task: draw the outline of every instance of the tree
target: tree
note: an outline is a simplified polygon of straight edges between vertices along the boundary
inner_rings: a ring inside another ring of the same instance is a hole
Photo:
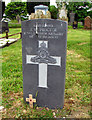
[[[87,12],[88,9],[92,7],[92,4],[88,3],[90,2],[74,2],[72,3],[72,2],[68,4],[70,5],[67,5],[68,12],[68,16],[69,18],[69,13],[73,11],[75,14],[76,15],[75,18],[76,21],[80,21],[84,22],[85,17],[89,15]],[[90,16],[91,18],[92,16],[92,15]]]
[[[68,11],[68,17],[69,19],[69,15],[71,12],[75,13],[75,19],[76,21],[80,21],[84,22],[85,17],[90,15],[91,18],[92,16],[92,10],[91,12],[87,12],[88,9],[91,8],[92,8],[92,4],[89,2],[68,2],[70,3],[65,2],[66,8]],[[59,7],[60,9],[62,5],[62,3],[58,1],[57,4]]]
[[[58,11],[56,7],[53,5],[51,6],[50,7],[51,18],[53,19],[57,19],[57,15]]]
[[[6,7],[5,12],[6,16],[11,19],[15,19],[17,15],[18,15],[22,16],[20,15],[26,16],[27,14],[26,2],[10,2]]]
[[[49,7],[50,6],[50,2],[27,2],[27,10],[30,16],[31,13],[34,13],[34,7],[38,5],[42,5],[40,4],[45,5],[47,5]]]

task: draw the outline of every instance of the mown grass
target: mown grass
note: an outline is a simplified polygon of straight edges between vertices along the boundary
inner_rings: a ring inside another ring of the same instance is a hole
[[[47,108],[43,108],[37,107],[35,104],[34,109],[30,109],[28,104],[26,104],[23,100],[23,85],[22,66],[22,50],[21,39],[17,42],[9,46],[2,49],[2,74],[3,78],[2,83],[2,91],[3,95],[2,104],[5,108],[7,110],[3,112],[2,117],[5,118],[52,118],[56,117],[61,118],[61,117],[74,118],[90,118],[91,111],[90,110],[90,62],[90,31],[79,29],[81,30],[77,30],[69,29],[68,31],[67,50],[67,55],[66,70],[66,74],[65,93],[65,100],[64,107],[61,111],[60,109],[51,110]]]
[[[8,36],[9,35],[15,34],[21,32],[21,28],[9,28]],[[9,37],[10,38],[20,38],[20,34],[16,35]],[[3,34],[0,34],[0,38],[1,37],[7,36],[6,35],[5,31]]]
[[[21,23],[20,25],[17,20],[11,20],[8,24],[9,28],[20,28],[21,27]]]

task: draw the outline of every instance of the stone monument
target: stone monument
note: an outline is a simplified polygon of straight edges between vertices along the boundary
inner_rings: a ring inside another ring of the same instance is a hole
[[[17,20],[20,25],[21,23],[21,19],[19,15],[17,15],[16,17],[16,21]]]
[[[68,23],[67,11],[64,3],[62,3],[62,7],[59,11],[59,19],[65,21],[67,21]]]
[[[48,10],[48,6],[43,5],[39,5],[34,7],[35,11],[36,14],[36,11],[41,10],[45,16],[46,14],[46,13]]]
[[[72,25],[73,25],[74,20],[75,16],[75,13],[71,12],[70,15],[70,20],[69,24]]]
[[[92,20],[90,16],[87,16],[84,21],[84,29],[92,29]]]
[[[29,20],[34,19],[42,18],[46,18],[50,19],[51,18],[51,14],[48,10],[48,6],[40,5],[36,6],[33,8],[35,9],[35,13],[31,13],[30,17],[29,15]]]
[[[32,20],[22,21],[22,51],[23,71],[23,86],[24,100],[28,102],[32,107],[33,105],[33,103],[31,102],[30,104],[30,97],[32,101],[36,102],[37,106],[42,107],[47,107],[52,109],[57,108],[63,108],[64,102],[64,96],[65,82],[66,54],[67,34],[67,24],[65,21],[49,19],[36,19]]]
[[[2,21],[0,21],[0,34],[1,34],[7,30],[9,32],[8,22]]]

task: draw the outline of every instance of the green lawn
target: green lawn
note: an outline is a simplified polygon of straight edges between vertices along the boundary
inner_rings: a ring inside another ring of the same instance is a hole
[[[66,74],[65,93],[65,100],[64,107],[61,111],[60,109],[51,110],[47,108],[41,108],[34,106],[34,109],[30,109],[28,104],[26,104],[23,100],[23,85],[22,66],[22,47],[21,43],[22,41],[21,39],[17,42],[13,44],[8,47],[1,49],[2,53],[2,77],[3,75],[2,84],[2,91],[3,95],[2,100],[2,105],[5,107],[6,111],[3,111],[3,115],[2,113],[3,118],[25,118],[23,117],[30,118],[52,118],[56,116],[57,117],[78,118],[90,118],[90,113],[91,115],[90,108],[90,104],[91,106],[90,99],[90,31],[86,30],[79,29],[77,30],[69,29],[68,31],[67,50],[67,55],[66,70]],[[21,29],[16,28],[16,29],[11,28],[13,29],[10,29],[10,33],[20,32]]]
[[[8,35],[16,34],[17,33],[21,32],[21,28],[9,28],[9,31]],[[8,38],[20,38],[20,35],[15,35],[10,37]],[[0,34],[0,37],[2,37],[6,36],[6,33],[2,33],[4,34]]]

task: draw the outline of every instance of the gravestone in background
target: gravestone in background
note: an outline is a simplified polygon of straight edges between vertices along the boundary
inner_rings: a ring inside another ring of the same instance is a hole
[[[6,31],[7,29],[9,32],[8,22],[6,22],[2,21],[1,23],[0,21],[0,34]]]
[[[34,20],[23,21],[22,24],[22,51],[23,71],[23,86],[24,100],[29,97],[29,94],[32,94],[35,99],[36,97],[37,105],[41,107],[58,108],[63,108],[64,100],[65,79],[65,73],[66,57],[66,53],[67,33],[67,23],[63,21],[59,20],[47,19],[36,19]]]
[[[73,25],[74,20],[75,16],[75,13],[71,12],[73,13],[70,13],[70,23],[68,24]]]
[[[87,16],[84,21],[84,28],[87,29],[92,29],[92,20],[90,16]]]
[[[62,7],[59,11],[59,19],[65,21],[67,21],[68,24],[68,20],[66,7],[64,3],[63,2]]]
[[[35,10],[35,14],[38,10],[42,10],[43,14],[46,15],[46,13],[48,10],[48,6],[43,5],[39,5],[34,7]]]

